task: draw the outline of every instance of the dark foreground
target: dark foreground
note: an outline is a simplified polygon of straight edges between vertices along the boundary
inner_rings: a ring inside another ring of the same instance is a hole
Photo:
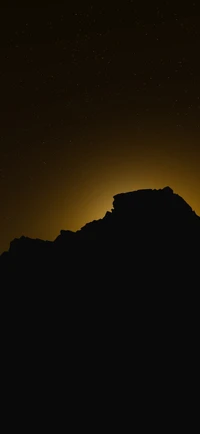
[[[162,190],[146,190],[116,195],[114,199],[112,212],[108,212],[103,219],[89,223],[78,232],[63,231],[54,242],[21,238],[12,242],[9,251],[0,256],[1,284],[1,303],[3,323],[2,339],[4,339],[6,364],[13,382],[21,375],[23,382],[26,376],[31,387],[45,388],[45,394],[59,384],[59,388],[67,382],[71,392],[71,401],[76,398],[76,390],[82,400],[88,391],[95,397],[96,392],[108,394],[110,389],[117,395],[119,389],[130,386],[133,380],[139,397],[144,387],[148,389],[163,387],[167,389],[175,377],[180,391],[187,375],[186,364],[192,376],[198,359],[199,323],[199,299],[200,219],[184,200],[168,187]]]

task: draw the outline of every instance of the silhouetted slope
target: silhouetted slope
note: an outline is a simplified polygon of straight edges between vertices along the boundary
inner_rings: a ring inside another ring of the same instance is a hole
[[[82,402],[87,402],[87,392],[102,399],[111,390],[114,401],[120,392],[128,396],[128,402],[132,404],[130,393],[131,384],[137,395],[146,392],[148,400],[154,391],[171,394],[176,386],[181,391],[185,386],[185,374],[189,373],[190,380],[195,384],[194,367],[198,363],[199,315],[199,263],[200,219],[184,200],[168,187],[162,190],[145,190],[115,195],[112,210],[99,220],[89,223],[77,232],[62,231],[53,243],[23,237],[12,242],[9,251],[0,256],[1,284],[0,298],[3,329],[1,345],[4,363],[3,372],[12,386],[19,382],[16,388],[17,394],[23,385],[37,396],[43,392],[47,403],[54,390],[58,390],[64,405],[63,390],[67,390],[70,403],[78,393]]]
[[[3,270],[8,274],[8,279],[12,279],[12,273],[16,273],[14,278],[29,279],[31,275],[32,281],[43,282],[53,281],[70,280],[70,285],[78,285],[79,279],[86,279],[87,285],[93,281],[94,285],[103,284],[114,285],[114,280],[130,282],[131,273],[138,274],[140,269],[142,282],[146,276],[147,269],[152,279],[153,273],[167,271],[167,280],[172,273],[174,278],[178,270],[183,273],[185,267],[193,273],[197,271],[199,256],[200,226],[200,219],[186,202],[170,188],[166,188],[159,190],[142,190],[126,193],[118,194],[114,197],[113,208],[111,212],[107,212],[104,218],[87,224],[77,232],[67,231],[62,230],[54,242],[35,240],[22,237],[11,242],[9,251],[0,257],[0,262]]]

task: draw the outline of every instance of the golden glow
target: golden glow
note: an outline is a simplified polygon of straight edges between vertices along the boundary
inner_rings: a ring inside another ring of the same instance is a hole
[[[35,194],[31,196],[27,191],[28,201],[26,196],[21,202],[22,210],[14,204],[9,213],[13,216],[9,234],[1,235],[1,251],[7,249],[12,238],[19,237],[23,234],[30,237],[54,240],[59,233],[61,229],[77,230],[86,223],[103,217],[112,206],[113,196],[118,193],[146,188],[162,188],[168,185],[177,193],[183,197],[196,212],[200,216],[200,200],[199,195],[200,177],[195,152],[189,153],[183,150],[190,147],[183,141],[183,137],[172,139],[166,137],[161,146],[161,135],[157,133],[153,135],[131,135],[129,130],[126,136],[123,130],[115,135],[109,133],[95,142],[93,151],[83,153],[75,159],[70,161],[71,167],[70,173],[66,162],[66,170],[59,171],[58,167],[64,162],[60,160],[50,167],[45,168],[45,177],[36,179]],[[15,198],[17,203],[20,198]]]

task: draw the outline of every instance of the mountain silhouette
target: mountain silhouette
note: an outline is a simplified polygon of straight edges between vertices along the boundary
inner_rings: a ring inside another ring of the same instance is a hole
[[[200,225],[200,219],[186,202],[169,187],[158,190],[141,190],[115,195],[111,212],[107,212],[104,218],[90,222],[76,232],[61,230],[60,234],[53,242],[27,238],[23,236],[11,242],[9,251],[0,256],[0,267],[10,282],[19,278],[21,282],[37,282],[37,285],[54,281],[57,284],[71,278],[71,286],[79,284],[80,279],[88,284],[108,286],[116,281],[130,285],[133,278],[140,275],[140,283],[144,283],[149,272],[149,279],[154,278],[154,284],[158,283],[158,273],[164,273],[161,278],[173,282],[175,278],[180,279],[184,274],[192,273],[191,279],[197,273],[199,257]]]
[[[17,383],[16,390],[20,390],[22,384],[35,392],[36,398],[43,389],[47,404],[54,390],[58,391],[58,403],[63,402],[63,384],[73,402],[79,395],[85,409],[87,392],[94,394],[100,402],[110,389],[114,403],[121,391],[130,396],[130,386],[139,397],[145,389],[148,401],[154,392],[162,390],[167,399],[176,385],[180,393],[185,387],[185,374],[189,372],[190,381],[196,383],[194,378],[198,362],[199,308],[200,219],[188,204],[170,188],[157,190],[141,190],[114,195],[113,208],[103,218],[89,223],[76,232],[62,230],[57,238],[52,242],[22,237],[11,242],[9,250],[0,257],[2,339],[1,339],[4,364],[3,373],[7,372],[12,388]],[[124,401],[130,405],[129,398]]]

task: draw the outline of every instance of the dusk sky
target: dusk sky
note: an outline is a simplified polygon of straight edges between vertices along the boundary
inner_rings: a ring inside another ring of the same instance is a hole
[[[188,202],[199,216],[200,214],[200,1],[152,1],[148,0],[94,1],[51,1],[47,7],[14,7],[0,8],[0,105],[1,109],[0,126],[0,253],[8,249],[11,239],[22,236],[54,240],[62,229],[77,230],[87,222],[103,217],[106,211],[111,209],[114,194],[144,188],[161,188],[168,185]]]

